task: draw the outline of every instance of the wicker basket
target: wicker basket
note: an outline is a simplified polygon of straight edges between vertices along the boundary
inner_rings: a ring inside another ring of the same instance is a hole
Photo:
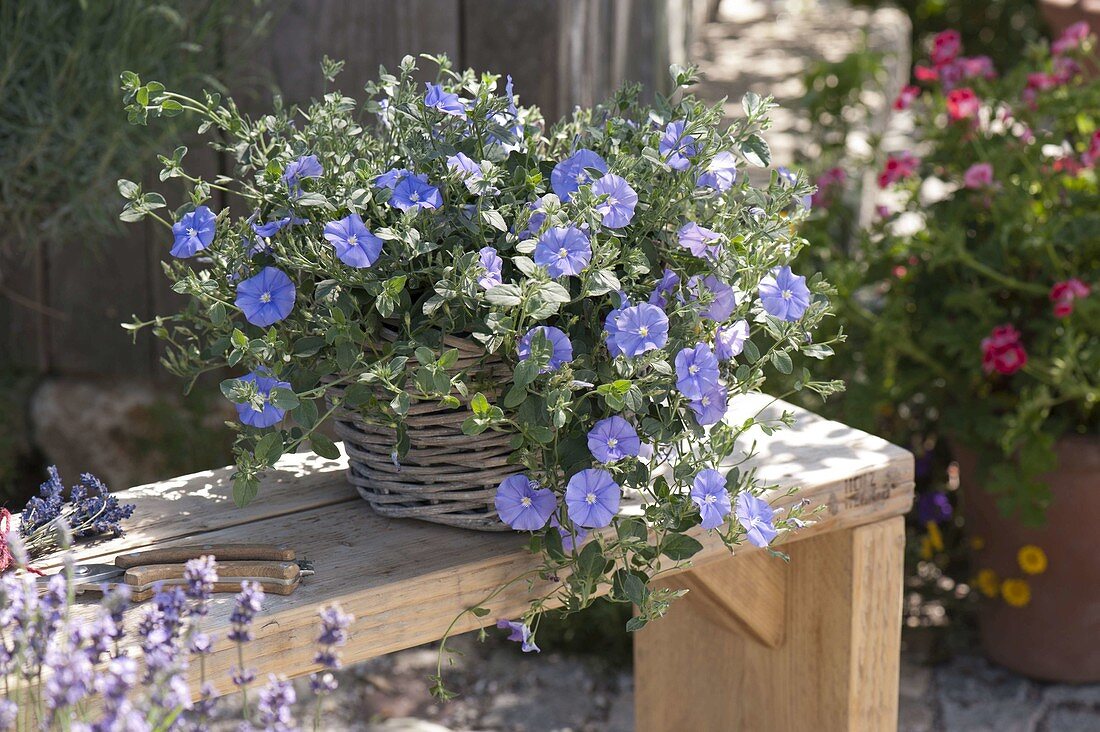
[[[521,471],[521,467],[508,463],[511,434],[489,431],[476,436],[463,435],[460,424],[469,416],[468,407],[448,408],[436,402],[413,402],[405,419],[410,443],[409,451],[398,463],[393,454],[397,434],[391,427],[368,423],[356,412],[340,409],[334,413],[336,434],[343,440],[349,461],[348,479],[377,513],[388,517],[413,518],[465,528],[487,531],[500,531],[509,529],[498,517],[494,503],[497,486],[506,477]],[[486,355],[480,345],[469,339],[448,335],[443,338],[444,347],[458,349],[460,356],[450,373],[475,368],[476,379],[487,385],[486,394],[491,395],[507,378],[508,369],[500,358]],[[342,386],[328,388],[329,397],[342,393]],[[396,339],[396,332],[388,330],[382,334],[389,340]]]

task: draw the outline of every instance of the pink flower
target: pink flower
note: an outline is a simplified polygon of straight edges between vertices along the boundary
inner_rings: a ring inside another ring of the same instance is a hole
[[[911,104],[920,94],[920,88],[914,85],[906,85],[901,91],[893,103],[894,110],[903,110],[908,109]]]
[[[1065,29],[1060,37],[1051,46],[1052,53],[1056,55],[1060,55],[1065,53],[1080,46],[1090,33],[1090,28],[1087,22],[1081,21],[1071,25]]]
[[[939,78],[939,73],[937,69],[918,64],[914,66],[914,77],[919,81],[937,81]]]
[[[822,173],[816,181],[817,191],[811,196],[811,205],[815,208],[829,208],[839,188],[842,191],[847,181],[847,173],[843,168],[833,167]]]
[[[935,36],[933,40],[933,44],[931,52],[931,59],[935,66],[940,67],[953,61],[958,55],[961,49],[961,37],[958,31],[954,30],[945,30]]]
[[[948,94],[946,100],[948,113],[952,121],[956,121],[976,117],[979,110],[980,102],[976,94],[968,87],[951,90]]]
[[[1027,361],[1027,354],[1020,341],[1020,335],[1013,326],[1005,324],[994,328],[990,335],[981,341],[982,355],[982,367],[987,374],[996,371],[1001,374],[1010,375],[1023,368]]]
[[[1094,165],[1097,159],[1100,159],[1100,131],[1096,131],[1091,137],[1088,150],[1082,156],[1082,161],[1084,165],[1090,167]]]
[[[1055,283],[1052,287],[1049,296],[1051,301],[1054,305],[1053,310],[1055,317],[1064,318],[1072,313],[1075,299],[1088,297],[1091,291],[1089,286],[1076,277],[1064,281]]]
[[[1053,70],[1052,78],[1059,84],[1065,84],[1081,73],[1081,68],[1077,61],[1068,57],[1055,57],[1053,61]]]
[[[996,78],[997,74],[992,61],[988,56],[982,55],[971,57],[960,57],[957,62],[962,71],[963,78],[979,78],[991,79]]]
[[[909,177],[914,174],[921,161],[909,152],[905,151],[896,156],[892,155],[887,158],[885,165],[878,178],[878,184],[880,188],[885,188],[892,184]]]
[[[983,162],[971,165],[964,174],[964,184],[966,188],[973,189],[983,189],[991,186],[993,179],[993,169],[991,164]]]

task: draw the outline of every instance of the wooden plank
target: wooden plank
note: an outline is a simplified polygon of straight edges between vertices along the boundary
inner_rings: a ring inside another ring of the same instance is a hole
[[[690,594],[672,607],[667,617],[642,629],[635,640],[636,714],[638,732],[663,732],[671,729],[778,731],[807,729],[864,731],[896,729],[905,520],[898,516],[867,525],[798,542],[790,547],[791,562],[787,570],[786,639],[777,648],[768,647],[749,635],[712,621],[710,603]],[[731,566],[745,558],[736,557],[688,573],[720,579],[726,565]],[[685,585],[678,576],[666,581],[672,588]],[[670,684],[669,679],[683,679],[687,682]]]
[[[714,561],[695,571],[684,572],[677,581],[691,593],[693,608],[721,627],[741,633],[770,648],[781,646],[785,638],[785,610],[788,581],[788,565],[763,552],[737,553],[737,561]]]

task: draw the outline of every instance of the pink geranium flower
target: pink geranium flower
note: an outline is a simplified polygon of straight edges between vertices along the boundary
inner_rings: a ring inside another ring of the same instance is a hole
[[[1026,365],[1027,359],[1027,353],[1020,341],[1020,334],[1013,326],[1005,324],[994,328],[990,335],[981,341],[983,370],[988,374],[994,371],[1006,375],[1010,375],[1018,371]]]
[[[980,105],[979,99],[972,89],[965,87],[951,90],[948,94],[946,100],[948,113],[952,121],[956,121],[976,117],[978,113]]]
[[[1051,46],[1052,53],[1056,55],[1060,55],[1065,53],[1080,46],[1090,32],[1090,28],[1087,22],[1081,21],[1071,25],[1065,29],[1060,37]]]
[[[909,108],[914,100],[919,96],[921,89],[914,85],[906,85],[901,91],[893,103],[894,110],[904,110]]]
[[[895,156],[891,155],[887,159],[885,165],[878,178],[878,184],[880,188],[885,188],[892,184],[909,177],[915,173],[921,160],[909,152],[905,151]]]
[[[958,31],[952,29],[943,31],[935,36],[933,40],[933,44],[930,56],[933,63],[938,67],[940,67],[953,61],[958,55],[961,49],[961,37]]]
[[[982,162],[971,165],[964,174],[964,184],[966,188],[973,189],[982,189],[990,187],[993,182],[993,169],[990,163]]]
[[[1064,281],[1058,282],[1053,285],[1050,292],[1050,300],[1054,303],[1053,310],[1055,316],[1059,318],[1069,317],[1073,310],[1075,299],[1088,297],[1091,291],[1089,286],[1076,277]]]

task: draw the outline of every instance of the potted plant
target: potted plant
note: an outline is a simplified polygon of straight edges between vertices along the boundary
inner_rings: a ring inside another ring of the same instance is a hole
[[[567,609],[585,607],[599,582],[612,583],[612,598],[638,606],[633,628],[662,613],[673,593],[648,590],[647,582],[663,563],[686,561],[702,546],[688,531],[715,528],[731,546],[745,538],[764,547],[799,514],[772,515],[751,472],[735,469],[734,441],[759,420],[724,421],[730,398],[758,390],[771,374],[793,374],[796,359],[827,357],[831,341],[813,342],[812,331],[829,313],[824,281],[797,275],[786,265],[803,245],[792,224],[803,215],[810,188],[802,177],[773,175],[766,186],[752,187],[739,168],[770,163],[762,137],[771,101],[748,95],[743,119],[720,131],[721,110],[682,93],[694,70],[673,69],[678,92],[645,108],[635,87],[547,128],[536,109],[518,107],[510,79],[453,71],[445,58],[433,58],[438,78],[427,86],[415,83],[416,61],[406,56],[398,72],[368,85],[365,105],[335,92],[301,110],[281,108],[253,119],[213,93],[194,99],[124,73],[123,82],[132,121],[187,112],[235,164],[235,175],[207,182],[184,171],[185,148],[163,158],[162,180],[183,180],[190,196],[176,212],[162,217],[163,197],[122,180],[126,219],[152,217],[171,229],[165,271],[189,303],[183,311],[128,325],[135,331],[148,327],[167,344],[166,366],[189,381],[208,371],[229,369],[223,390],[239,411],[234,495],[239,504],[256,497],[259,476],[284,453],[306,445],[327,458],[340,453],[317,429],[331,417],[348,453],[350,480],[378,512],[481,529],[534,531],[533,547],[545,553],[544,577],[562,576]],[[838,384],[817,381],[799,364],[796,386],[830,394]],[[525,649],[535,648],[530,624],[545,598],[514,628]],[[632,517],[617,515],[623,493],[642,497],[645,511]],[[214,189],[230,197],[220,212],[210,208]],[[340,66],[326,60],[323,71],[332,80]]]
[[[979,612],[981,639],[989,657],[1023,673],[1042,678],[1079,681],[1100,679],[1100,565],[1084,525],[1100,517],[1100,413],[1100,309],[1094,295],[1100,264],[1100,209],[1095,164],[1100,156],[1100,85],[1080,70],[1095,41],[1077,29],[1052,45],[1030,48],[1019,70],[1000,76],[986,57],[963,57],[958,34],[949,30],[935,37],[929,61],[915,66],[916,84],[905,88],[893,105],[913,119],[916,145],[886,157],[877,181],[899,204],[885,209],[863,240],[856,267],[875,285],[844,299],[843,314],[855,320],[865,363],[875,363],[881,391],[906,413],[897,418],[927,424],[949,444],[960,469],[963,511],[971,541],[975,585],[983,597]],[[844,262],[834,269],[841,280],[850,280],[854,266]]]

